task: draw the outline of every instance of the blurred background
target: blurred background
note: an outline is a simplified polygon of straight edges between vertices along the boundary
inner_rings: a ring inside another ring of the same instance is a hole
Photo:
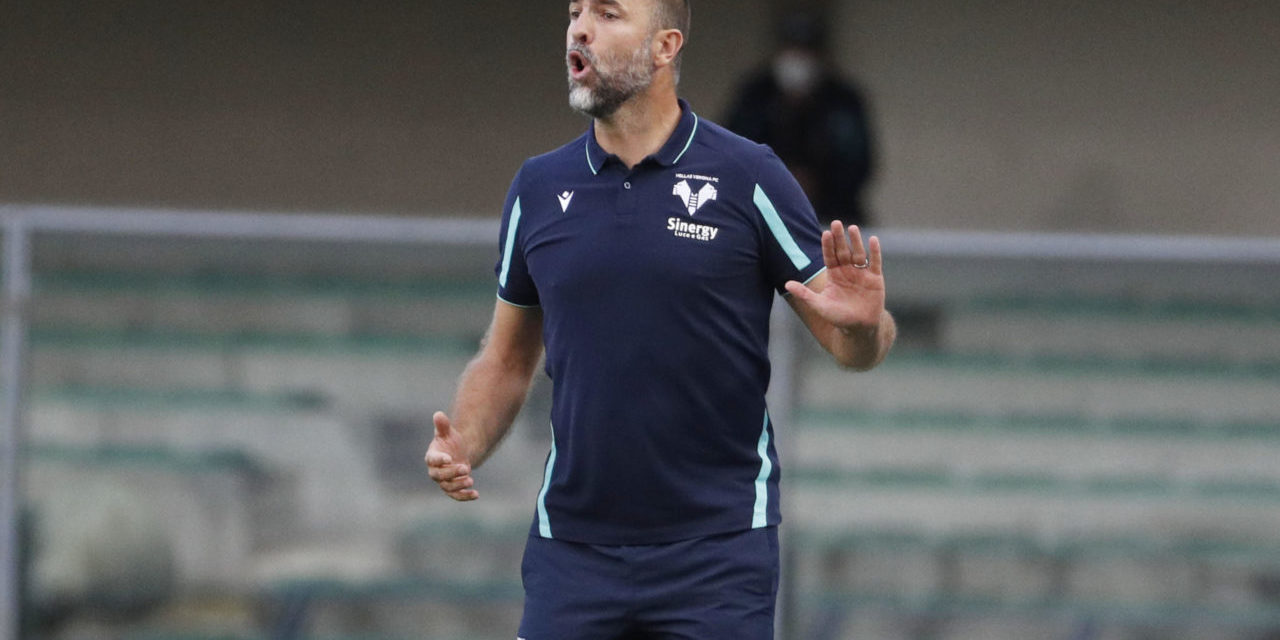
[[[519,560],[547,450],[547,381],[541,379],[504,447],[478,474],[483,500],[459,506],[440,495],[421,468],[433,411],[444,407],[492,312],[499,208],[520,161],[576,137],[588,123],[566,107],[563,59],[564,6],[553,3],[61,1],[0,0],[0,212],[4,225],[4,424],[0,494],[0,638],[464,640],[513,637],[520,610]],[[703,117],[726,122],[752,73],[766,73],[788,13],[799,6],[822,12],[828,65],[861,95],[873,161],[862,204],[885,245],[890,301],[903,330],[892,358],[871,374],[841,373],[781,316],[775,332],[773,410],[783,462],[785,571],[781,639],[1280,639],[1280,158],[1280,4],[1269,2],[1021,2],[697,0],[680,90]]]

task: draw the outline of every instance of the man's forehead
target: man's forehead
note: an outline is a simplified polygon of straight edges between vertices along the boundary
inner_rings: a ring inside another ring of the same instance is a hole
[[[570,0],[570,5],[594,4],[608,6],[614,6],[624,8],[628,8],[628,5],[634,4],[634,0]]]

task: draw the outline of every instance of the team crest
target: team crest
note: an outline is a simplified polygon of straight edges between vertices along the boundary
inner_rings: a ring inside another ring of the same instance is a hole
[[[686,180],[682,180],[673,186],[673,195],[681,199],[689,214],[694,215],[707,201],[717,200],[717,189],[709,182],[704,184],[695,192]]]

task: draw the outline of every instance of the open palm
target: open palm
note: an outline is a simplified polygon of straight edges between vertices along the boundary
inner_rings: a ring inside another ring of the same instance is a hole
[[[786,287],[799,303],[811,308],[817,315],[833,325],[844,330],[855,330],[877,326],[885,307],[885,288],[879,239],[872,235],[864,248],[859,227],[852,226],[847,234],[841,221],[833,221],[830,229],[822,233],[822,250],[827,272],[826,286],[816,292],[798,282],[788,282]]]

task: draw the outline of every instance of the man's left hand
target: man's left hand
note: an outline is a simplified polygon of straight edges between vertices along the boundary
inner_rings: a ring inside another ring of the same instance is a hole
[[[853,225],[846,234],[842,221],[831,222],[831,228],[822,233],[822,250],[827,272],[826,284],[818,293],[798,281],[790,281],[784,286],[798,303],[809,308],[820,317],[845,333],[873,332],[879,326],[885,307],[885,288],[879,239],[872,235],[864,248],[860,229]]]

